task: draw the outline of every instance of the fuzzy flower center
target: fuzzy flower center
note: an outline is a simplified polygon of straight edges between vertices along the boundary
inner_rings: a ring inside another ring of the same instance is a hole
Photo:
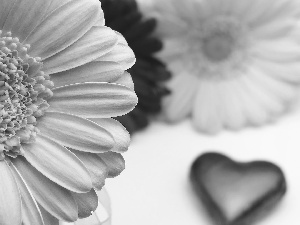
[[[204,55],[211,61],[214,62],[219,62],[225,60],[229,57],[233,50],[233,47],[234,41],[232,37],[223,33],[218,33],[220,34],[215,34],[211,37],[203,40],[203,45],[202,47]]]
[[[36,119],[42,116],[49,106],[47,101],[53,94],[50,89],[53,85],[48,75],[41,71],[42,63],[39,58],[30,57],[27,53],[29,46],[21,43],[18,38],[13,38],[10,32],[4,33],[0,30],[0,160],[3,160],[7,156],[15,157],[21,154],[21,143],[31,143],[35,141],[35,137],[38,131],[36,127]]]
[[[198,45],[191,51],[198,51],[194,54],[198,57],[198,62],[194,65],[198,71],[203,71],[200,76],[204,76],[208,79],[229,79],[233,74],[229,72],[235,69],[240,69],[247,55],[246,52],[247,45],[246,31],[246,27],[234,18],[221,16],[216,18],[209,18],[201,24],[201,29],[196,31],[196,36],[193,37],[194,41],[196,38]]]

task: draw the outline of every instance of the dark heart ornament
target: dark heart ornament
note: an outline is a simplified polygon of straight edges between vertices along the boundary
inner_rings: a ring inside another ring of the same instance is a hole
[[[190,174],[192,183],[194,188],[204,204],[209,214],[217,225],[249,225],[268,212],[276,205],[286,192],[286,183],[284,175],[281,169],[272,163],[264,161],[255,161],[247,163],[237,162],[221,154],[215,153],[205,153],[197,158],[192,165]]]

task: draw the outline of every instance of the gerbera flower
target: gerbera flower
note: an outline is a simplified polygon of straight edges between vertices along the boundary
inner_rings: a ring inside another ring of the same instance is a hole
[[[110,117],[121,115],[131,110],[137,102],[136,94],[128,87],[108,82],[128,83],[130,76],[123,72],[125,68],[113,59],[118,56],[115,48],[123,38],[104,25],[104,19],[99,0],[0,0],[0,141],[0,225],[9,225],[58,224],[58,220],[74,221],[78,218],[89,216],[97,206],[97,196],[95,191],[102,188],[105,178],[116,176],[124,168],[124,161],[120,153],[128,148],[129,136],[124,127]],[[123,59],[134,63],[134,54],[123,55]]]
[[[296,95],[300,78],[300,69],[299,65],[300,53],[298,22],[299,8],[298,1],[291,0],[187,0],[187,1],[161,0],[144,6],[145,12],[150,16],[154,16],[159,22],[158,33],[163,39],[165,47],[160,56],[168,65],[175,77],[167,84],[173,94],[167,97],[164,103],[164,111],[167,119],[172,122],[178,121],[188,116],[192,117],[193,123],[198,130],[211,133],[217,132],[224,128],[237,130],[247,125],[257,126],[273,120],[279,115],[286,111],[289,104]]]
[[[105,21],[106,25],[123,34],[128,44],[133,50],[137,59],[136,64],[130,69],[127,71],[131,74],[134,84],[136,93],[139,99],[138,105],[129,113],[116,119],[120,121],[127,129],[131,133],[147,126],[150,116],[156,114],[161,111],[161,99],[169,93],[162,82],[170,78],[170,74],[166,69],[164,64],[154,57],[154,53],[159,52],[162,48],[162,44],[160,40],[152,35],[152,34],[156,27],[156,19],[144,19],[138,8],[137,4],[135,0],[99,0],[102,2],[102,6],[105,16]],[[123,51],[121,47],[119,51]]]

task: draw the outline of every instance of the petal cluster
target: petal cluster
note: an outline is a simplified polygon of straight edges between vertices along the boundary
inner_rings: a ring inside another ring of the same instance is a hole
[[[128,149],[130,138],[129,134],[123,126],[111,117],[119,116],[127,113],[133,109],[137,103],[137,97],[133,90],[133,84],[129,73],[124,72],[135,63],[135,56],[122,35],[105,26],[103,13],[99,0],[0,0],[0,121],[0,175],[1,179],[0,194],[0,225],[58,224],[60,220],[70,222],[89,216],[96,208],[98,203],[96,191],[102,189],[106,178],[118,176],[124,168],[125,163],[121,154]],[[124,50],[121,54],[118,50],[121,45]]]
[[[247,0],[204,0],[172,1],[168,0],[158,1],[152,0],[144,3],[140,1],[145,13],[156,18],[159,24],[157,33],[162,39],[165,47],[160,57],[168,66],[174,75],[172,80],[167,85],[173,94],[167,97],[164,102],[164,113],[167,120],[171,122],[176,122],[190,116],[196,129],[208,133],[217,133],[223,129],[238,130],[246,126],[259,126],[275,120],[278,116],[287,111],[297,95],[300,81],[299,76],[300,69],[298,61],[300,56],[299,31],[299,2],[294,0],[257,0],[253,1]]]

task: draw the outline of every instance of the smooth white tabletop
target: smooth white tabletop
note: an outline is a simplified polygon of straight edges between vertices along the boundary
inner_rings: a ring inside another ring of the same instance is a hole
[[[195,158],[206,151],[213,150],[227,155],[232,158],[240,161],[267,160],[279,165],[285,173],[288,185],[288,191],[283,200],[273,212],[259,221],[256,225],[268,225],[299,224],[300,192],[300,108],[280,118],[278,122],[259,128],[248,128],[238,132],[232,132],[226,131],[216,136],[208,136],[195,131],[188,120],[176,125],[170,125],[160,122],[154,122],[145,131],[138,133],[133,136],[130,148],[124,156],[126,161],[126,169],[119,177],[106,181],[106,187],[111,198],[112,210],[112,225],[208,225],[212,224],[195,194],[191,188],[189,177],[190,166]]]

